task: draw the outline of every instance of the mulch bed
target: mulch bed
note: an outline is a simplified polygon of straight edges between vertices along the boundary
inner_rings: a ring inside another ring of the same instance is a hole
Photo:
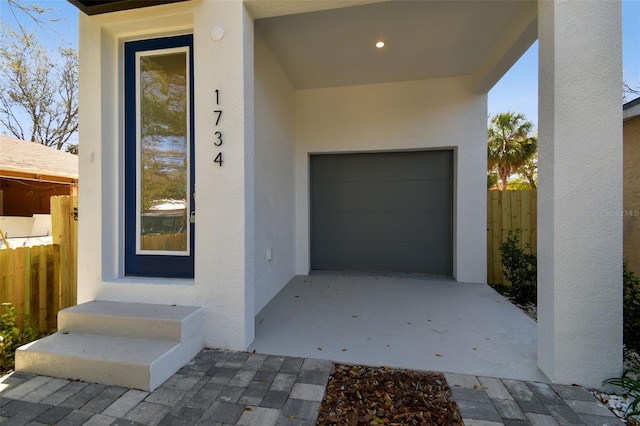
[[[460,413],[444,377],[441,373],[427,373],[380,367],[370,367],[336,364],[335,369],[328,382],[325,396],[320,409],[317,425],[321,426],[338,425],[352,426],[369,425],[436,425],[459,426],[463,425]]]

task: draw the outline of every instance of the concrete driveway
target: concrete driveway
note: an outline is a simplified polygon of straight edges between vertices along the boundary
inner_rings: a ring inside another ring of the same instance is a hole
[[[294,277],[283,289],[256,317],[256,337],[249,349],[261,353],[325,359],[339,362],[365,364],[523,380],[549,382],[548,378],[536,367],[536,323],[487,285],[446,280],[379,276],[313,275]]]

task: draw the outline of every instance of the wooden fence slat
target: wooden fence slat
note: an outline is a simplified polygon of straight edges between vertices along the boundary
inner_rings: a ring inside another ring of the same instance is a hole
[[[493,267],[492,269],[493,261],[493,242],[491,233],[492,225],[491,227],[492,213],[492,201],[491,194],[488,190],[487,195],[487,222],[486,227],[487,235],[486,239],[487,243],[487,278],[488,282],[493,282]]]
[[[60,249],[59,245],[52,245],[51,259],[53,267],[51,272],[53,285],[51,286],[53,294],[52,296],[53,300],[52,308],[52,312],[50,320],[50,325],[52,329],[57,327],[57,312],[67,306],[63,305],[61,300],[62,290],[62,285],[60,275],[60,264],[59,259],[60,253]],[[75,283],[73,283],[74,287]]]
[[[521,241],[523,248],[527,244],[531,244],[531,218],[532,214],[531,209],[531,191],[522,191],[522,198],[520,214],[521,216],[521,224],[519,228],[521,229]]]
[[[10,253],[8,249],[4,250],[0,250],[0,303],[5,300],[10,300],[10,297],[12,297],[13,289],[12,283],[13,281],[13,256],[8,253]]]
[[[26,258],[31,257],[26,255],[28,250],[24,248],[19,248],[15,250],[14,279],[14,300],[13,304],[17,312],[23,313],[27,312],[28,306],[26,291],[25,287],[28,282],[30,284],[30,280],[28,281],[28,275],[30,275],[30,269],[27,264],[25,269]],[[22,316],[18,316],[18,326],[22,328],[23,324]]]
[[[501,232],[495,232],[502,229],[502,198],[499,191],[492,191],[492,232],[493,264],[489,266],[492,268],[494,278],[497,284],[498,283],[502,282],[502,273],[501,258],[499,248],[502,241]]]
[[[47,280],[47,261],[46,246],[38,246],[37,251],[40,259],[39,262],[39,268],[38,273],[39,277],[38,282],[38,316],[37,314],[38,322],[38,328],[42,330],[47,328],[47,313],[48,305],[47,288],[50,284]]]
[[[530,233],[531,237],[530,240],[532,249],[532,253],[537,253],[537,204],[537,191],[533,190],[530,193],[530,210],[531,214],[530,227]]]
[[[512,285],[503,277],[502,270],[500,247],[501,243],[505,241],[509,231],[519,229],[521,248],[530,243],[532,253],[537,253],[537,194],[536,190],[512,191],[505,191],[489,190],[487,200],[487,279],[490,284],[497,284]]]
[[[511,220],[511,224],[510,229],[522,229],[521,222],[522,221],[521,214],[521,207],[522,191],[510,191],[510,202],[511,214],[510,218]]]
[[[28,320],[30,324],[34,325],[34,320],[36,321],[35,326],[38,326],[37,320],[39,311],[38,307],[39,285],[39,273],[40,259],[38,253],[37,247],[30,247],[28,251],[30,259],[28,263],[24,266],[30,270],[30,276],[26,283],[26,288],[27,292],[25,296],[26,301],[28,298],[28,309],[25,307],[25,316]]]

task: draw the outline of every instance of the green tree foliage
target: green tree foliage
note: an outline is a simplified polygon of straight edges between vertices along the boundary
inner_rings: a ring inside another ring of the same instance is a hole
[[[39,25],[44,25],[40,17],[46,10],[35,5],[27,6],[14,0],[8,1],[19,30],[12,29],[6,23],[2,24],[0,36],[0,126],[8,133],[17,138],[34,142],[59,149],[63,149],[78,127],[78,60],[76,51],[71,48],[60,48],[55,52],[47,51],[38,40],[35,33],[28,31],[20,22],[16,10]]]
[[[535,189],[535,186],[532,186],[531,182],[530,182],[525,178],[519,175],[516,176],[509,179],[508,188],[510,190],[526,190]]]
[[[503,190],[508,188],[508,177],[515,172],[523,172],[522,167],[528,164],[532,165],[537,151],[537,137],[529,135],[533,127],[532,122],[526,120],[524,115],[511,112],[495,114],[491,120],[488,130],[488,171],[497,173],[500,180],[499,188]],[[531,171],[531,181],[535,184],[533,171]],[[526,173],[522,174],[528,177]]]

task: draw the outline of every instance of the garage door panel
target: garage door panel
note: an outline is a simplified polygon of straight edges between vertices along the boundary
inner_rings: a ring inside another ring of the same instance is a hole
[[[420,243],[396,242],[391,244],[387,242],[379,243],[345,241],[326,245],[322,242],[316,242],[312,245],[312,249],[316,254],[316,270],[338,270],[388,272],[406,272],[451,275],[451,247],[447,244],[435,245],[431,243]],[[421,265],[417,269],[415,265]]]
[[[314,185],[313,206],[322,206],[323,210],[333,211],[340,210],[361,210],[366,211],[389,210],[399,211],[414,210],[428,210],[449,209],[450,199],[450,179],[432,179],[428,181],[423,180],[399,181],[373,181],[321,182]]]
[[[346,240],[365,241],[379,241],[441,243],[450,241],[449,211],[443,211],[382,212],[352,212],[324,212],[316,214],[312,226],[312,232],[316,240],[327,241],[342,241]],[[446,227],[433,227],[432,223],[448,223]]]
[[[335,154],[311,156],[311,268],[318,270],[349,270],[432,273],[450,275],[452,271],[452,249],[453,151],[426,151],[421,152],[372,153],[368,154]]]
[[[450,174],[452,151],[425,151],[423,152],[405,152],[368,154],[345,154],[312,156],[312,160],[317,167],[313,167],[311,173],[312,180],[316,182],[327,181],[356,181],[389,180],[438,179],[445,175]],[[402,162],[404,167],[398,168],[398,162]]]

